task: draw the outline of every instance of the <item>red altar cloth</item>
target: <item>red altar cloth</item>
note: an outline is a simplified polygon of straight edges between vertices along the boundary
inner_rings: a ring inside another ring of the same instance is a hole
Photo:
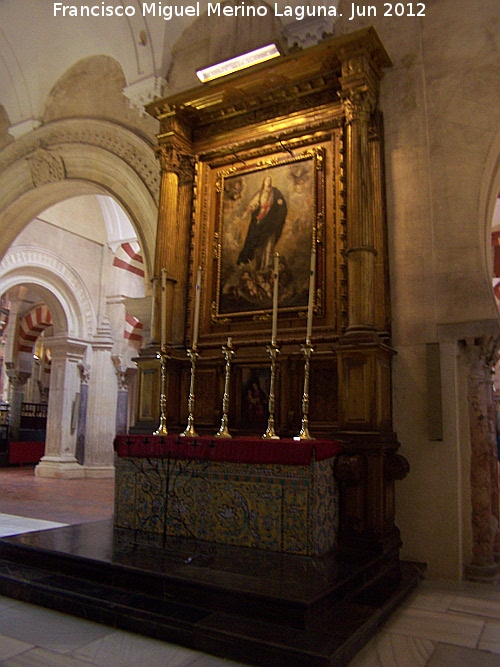
[[[333,457],[342,452],[342,446],[337,441],[326,440],[295,441],[291,439],[267,440],[255,437],[237,437],[226,439],[204,436],[194,438],[175,435],[162,436],[146,435],[120,435],[115,438],[114,447],[119,457],[163,458],[168,457],[183,460],[191,459],[245,463],[264,464],[309,465],[312,460],[321,460]]]

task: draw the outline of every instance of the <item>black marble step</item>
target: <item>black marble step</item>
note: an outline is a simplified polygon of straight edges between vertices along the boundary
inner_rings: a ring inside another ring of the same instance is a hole
[[[372,635],[379,625],[417,584],[422,575],[422,567],[416,564],[350,558],[345,562],[332,556],[315,559],[189,541],[167,540],[159,544],[144,543],[143,536],[113,529],[112,522],[96,522],[9,537],[0,540],[0,592],[5,595],[113,626],[183,645],[201,651],[255,665],[329,667],[346,664]]]

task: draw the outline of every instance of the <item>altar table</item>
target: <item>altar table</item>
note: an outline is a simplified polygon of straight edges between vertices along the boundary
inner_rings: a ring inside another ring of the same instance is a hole
[[[115,504],[115,526],[147,533],[174,536],[281,552],[313,556],[329,553],[335,548],[338,525],[338,492],[334,477],[334,462],[341,449],[339,442],[323,440],[295,441],[291,439],[269,440],[242,437],[230,438],[135,435],[115,438],[115,450],[117,454]]]

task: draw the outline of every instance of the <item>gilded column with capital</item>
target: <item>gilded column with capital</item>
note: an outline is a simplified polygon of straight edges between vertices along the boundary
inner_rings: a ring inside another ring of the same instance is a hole
[[[348,304],[348,321],[347,332],[373,331],[375,327],[375,310],[374,289],[376,248],[375,243],[373,193],[369,140],[369,132],[378,97],[378,76],[368,55],[364,51],[354,54],[349,54],[342,63],[341,92],[345,115],[345,161],[347,228]]]
[[[368,45],[342,50],[341,59],[340,97],[344,109],[343,170],[346,242],[344,255],[347,268],[347,323],[337,345],[339,388],[339,428],[346,443],[338,471],[344,515],[348,519],[340,532],[345,547],[367,548],[397,559],[400,545],[400,534],[395,522],[394,496],[396,480],[404,479],[409,469],[408,462],[396,452],[399,446],[392,427],[391,370],[393,351],[389,345],[390,323],[388,294],[386,232],[383,173],[382,120],[377,107],[382,68],[391,63]]]
[[[192,193],[194,159],[186,150],[185,145],[169,139],[168,143],[160,143],[157,153],[161,169],[161,182],[154,269],[155,277],[155,322],[153,328],[153,337],[155,342],[159,342],[160,324],[162,315],[160,294],[161,286],[160,276],[162,269],[166,269],[166,329],[167,343],[179,342],[183,334],[183,328],[178,326],[178,322],[183,322],[184,296],[184,286],[187,270],[190,213]]]
[[[175,407],[177,385],[175,379],[180,363],[174,351],[184,345],[184,327],[186,316],[186,286],[189,274],[189,257],[191,222],[191,209],[195,160],[191,152],[190,128],[183,120],[180,112],[167,106],[156,111],[154,115],[161,122],[156,153],[159,163],[161,175],[154,267],[151,344],[141,351],[136,361],[138,368],[138,396],[135,429],[141,432],[157,429],[160,413],[160,363],[157,357],[161,343],[164,348],[163,353],[168,354],[164,387],[167,400],[167,419],[180,417]]]

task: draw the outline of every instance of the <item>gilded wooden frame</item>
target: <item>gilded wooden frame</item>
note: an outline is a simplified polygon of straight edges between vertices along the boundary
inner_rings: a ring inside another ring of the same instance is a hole
[[[323,240],[317,234],[324,217],[324,148],[313,147],[291,157],[268,158],[264,161],[249,165],[236,163],[219,171],[216,176],[216,193],[214,243],[215,248],[212,305],[212,322],[226,322],[236,318],[260,319],[272,312],[273,280],[272,259],[276,251],[280,256],[280,284],[278,305],[280,313],[302,313],[307,308],[312,244],[317,243],[315,312],[323,311],[321,302],[323,273]]]

